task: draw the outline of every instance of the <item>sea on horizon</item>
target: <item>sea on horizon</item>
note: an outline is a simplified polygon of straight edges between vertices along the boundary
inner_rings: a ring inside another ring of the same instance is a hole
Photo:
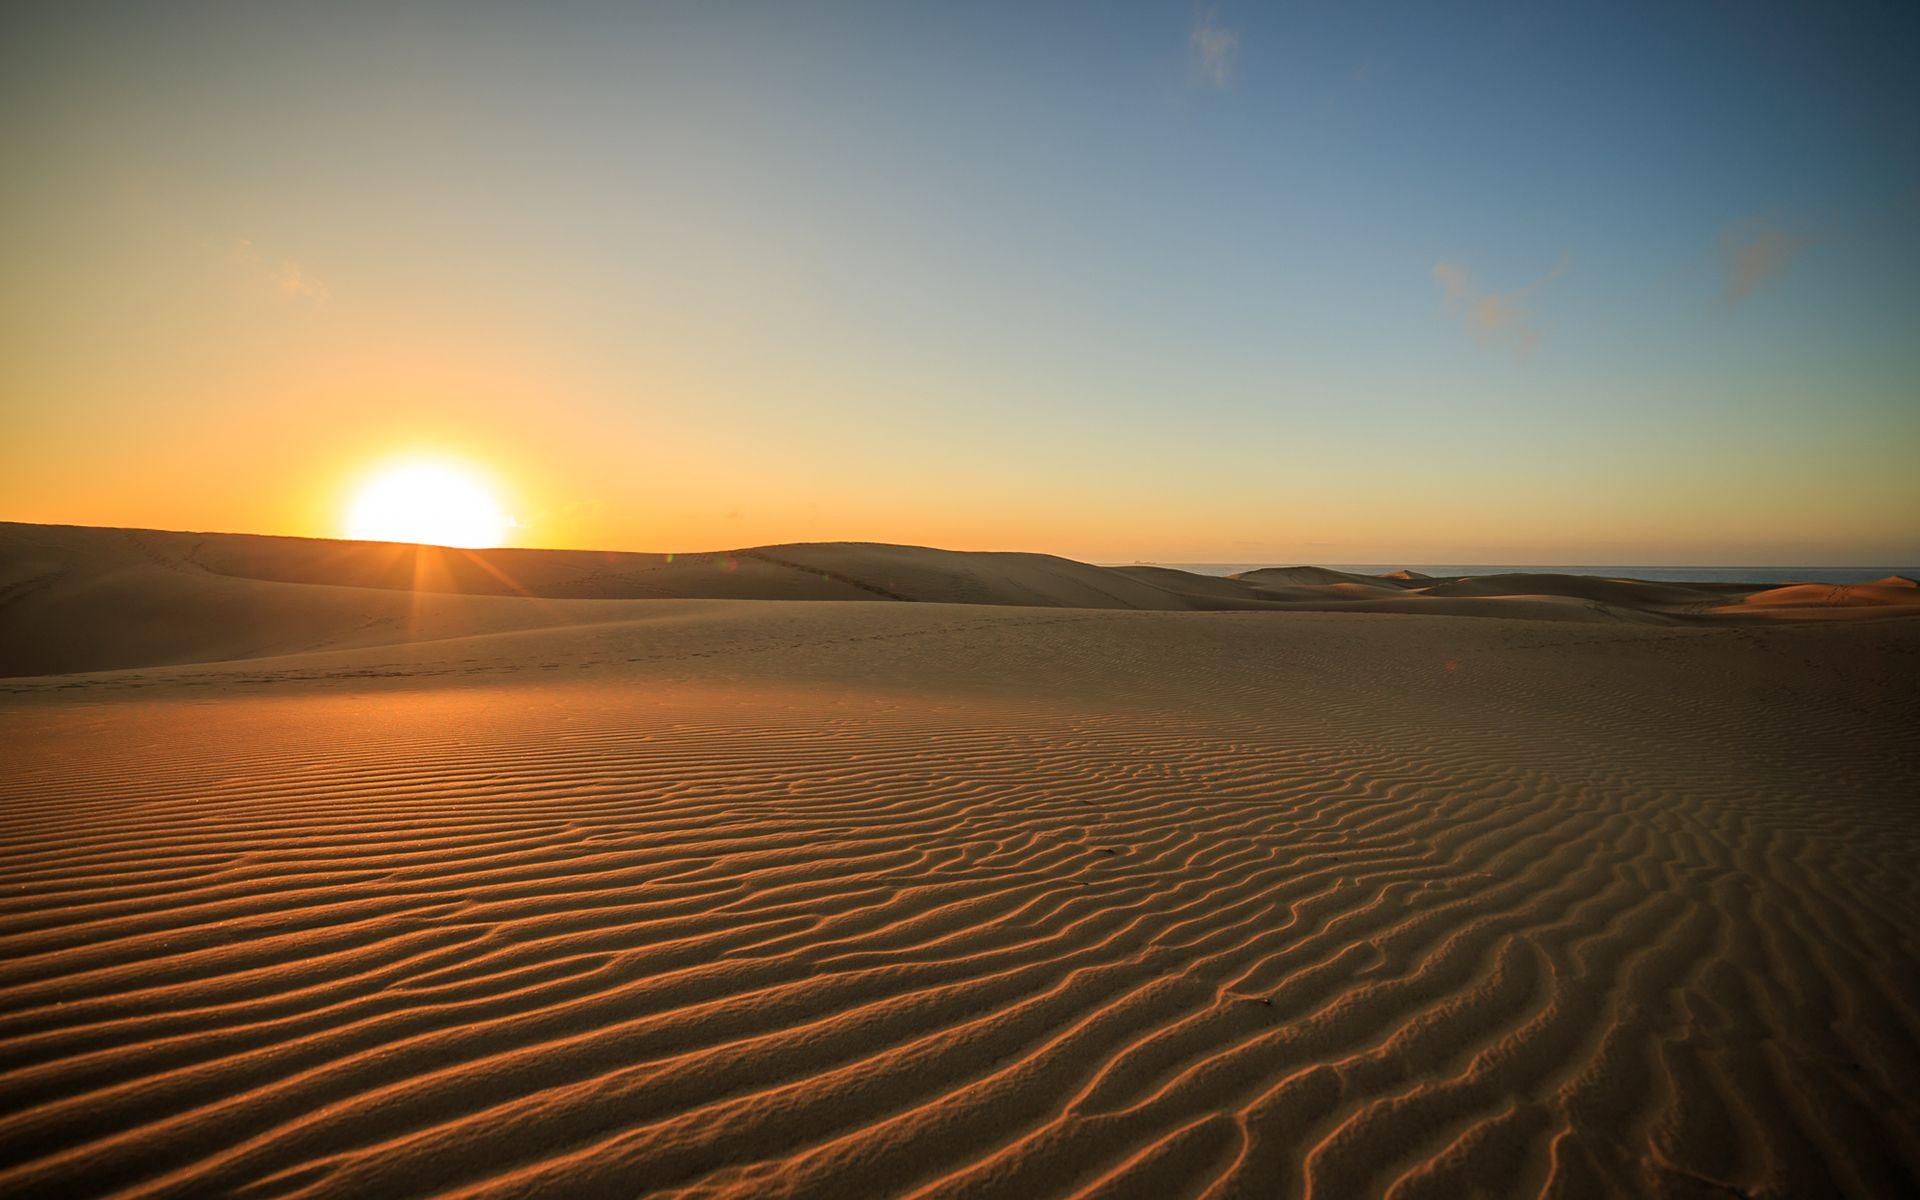
[[[1523,573],[1532,574],[1559,574],[1681,583],[1814,583],[1835,585],[1872,582],[1893,575],[1920,578],[1920,567],[1863,566],[1849,567],[1767,566],[1548,565],[1446,564],[1397,563],[1373,564],[1314,563],[1322,567],[1357,574],[1378,575],[1404,569],[1435,576],[1461,576]],[[1140,562],[1124,565],[1168,567],[1204,575],[1227,576],[1268,567],[1298,565],[1291,563],[1210,563]]]

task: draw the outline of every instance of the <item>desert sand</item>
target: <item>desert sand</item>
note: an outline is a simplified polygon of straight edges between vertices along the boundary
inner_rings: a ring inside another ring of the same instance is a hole
[[[1224,579],[1043,557],[864,545],[783,546],[692,556],[439,550],[307,540],[10,525],[0,530],[0,1194],[28,1196],[1329,1197],[1372,1196],[1914,1196],[1920,1177],[1920,590],[1901,578],[1859,587],[1667,584],[1536,575],[1435,579],[1283,568]]]

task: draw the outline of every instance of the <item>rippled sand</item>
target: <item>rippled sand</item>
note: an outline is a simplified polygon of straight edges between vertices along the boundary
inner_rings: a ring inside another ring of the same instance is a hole
[[[1920,621],[1763,623],[1714,628],[1316,612],[1148,612],[915,604],[699,600],[574,610],[450,639],[241,660],[0,681],[0,1194],[29,1196],[1005,1196],[1913,1195],[1920,1191]]]

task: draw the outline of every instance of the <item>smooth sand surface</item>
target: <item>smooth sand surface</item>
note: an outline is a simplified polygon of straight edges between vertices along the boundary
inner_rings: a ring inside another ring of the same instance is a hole
[[[543,589],[600,599],[405,590],[379,575],[412,551],[242,538],[208,569],[170,535],[10,526],[0,605],[9,661],[57,667],[0,682],[0,1195],[780,1197],[1914,1196],[1920,1180],[1920,620],[1819,617],[1902,608],[1891,580],[1832,598],[1712,585],[1708,600],[1519,592],[1535,582],[1335,604],[1429,603],[1424,611],[1199,611],[1071,602],[1080,587],[1182,594],[1148,572],[884,547],[786,547],[752,585],[792,587],[792,599],[622,597],[625,561],[516,562]],[[972,586],[985,596],[1061,588],[1055,603],[897,603],[864,589]],[[713,559],[677,578],[695,589],[760,569]],[[1243,589],[1376,586],[1293,574]],[[334,555],[349,582],[287,578]],[[1588,618],[1507,619],[1562,604]]]
[[[365,542],[0,523],[0,677],[210,661],[618,618],[640,609],[577,602],[677,599],[858,600],[1158,611],[1332,611],[1477,616],[1601,624],[1683,625],[1899,617],[1920,614],[1920,587],[1898,576],[1867,585],[1674,584],[1541,573],[1439,579],[1405,571],[1370,577],[1315,567],[1268,568],[1224,579],[1160,567],[1101,567],[1047,555],[967,552],[860,543],[789,545],[678,555],[586,551],[460,550]],[[564,607],[519,603],[527,599],[569,600]]]

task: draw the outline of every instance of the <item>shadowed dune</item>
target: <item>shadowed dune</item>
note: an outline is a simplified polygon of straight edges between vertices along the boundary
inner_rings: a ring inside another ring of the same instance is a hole
[[[1551,574],[1520,574],[1437,579],[1406,572],[1370,577],[1315,567],[1269,568],[1223,579],[1159,567],[1101,567],[1047,555],[968,552],[862,543],[801,544],[686,555],[572,551],[484,550],[242,535],[0,524],[0,675],[26,675],[239,658],[622,618],[638,611],[616,602],[675,599],[754,599],[792,601],[890,601],[1150,611],[1340,611],[1494,617],[1590,623],[1660,624],[1920,615],[1920,589],[1899,579],[1864,585],[1663,584]]]
[[[1287,588],[1292,587],[1336,587],[1343,586],[1390,592],[1403,590],[1409,581],[1391,576],[1366,576],[1314,566],[1294,566],[1257,569],[1232,576],[1238,581],[1257,587]]]
[[[1691,584],[1687,585],[1557,574],[1511,573],[1441,580],[1421,589],[1423,595],[1441,597],[1504,597],[1520,595],[1553,596],[1625,608],[1666,608],[1719,603],[1722,599],[1751,589],[1750,585]]]

